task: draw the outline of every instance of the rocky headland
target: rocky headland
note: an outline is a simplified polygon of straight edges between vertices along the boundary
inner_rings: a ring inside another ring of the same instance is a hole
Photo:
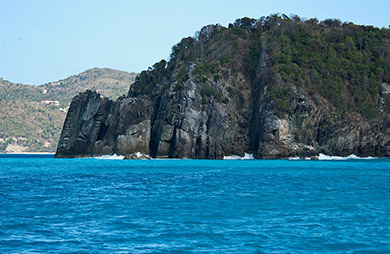
[[[158,62],[139,75],[127,94],[114,101],[103,97],[95,91],[82,92],[73,99],[66,118],[55,157],[84,157],[115,154],[130,157],[138,152],[156,158],[179,158],[220,159],[225,156],[251,154],[256,158],[315,157],[320,153],[344,156],[350,155],[384,157],[390,156],[390,31],[369,26],[360,26],[335,20],[320,21],[313,19],[304,21],[296,16],[290,17],[273,15],[256,20],[247,18],[240,19],[226,27],[215,25],[204,26],[194,37],[185,38],[172,48],[171,60]]]

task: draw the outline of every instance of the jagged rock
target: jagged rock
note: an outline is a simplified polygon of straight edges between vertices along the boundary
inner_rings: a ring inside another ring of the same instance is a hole
[[[270,43],[261,36],[251,42],[252,30],[265,24],[249,20],[237,22],[231,27],[232,31],[240,31],[248,34],[233,42],[230,31],[218,26],[208,26],[201,30],[198,39],[186,38],[173,48],[170,62],[162,61],[140,74],[136,81],[130,88],[128,94],[115,101],[111,101],[91,91],[80,94],[74,98],[68,113],[59,142],[56,157],[78,157],[109,154],[123,155],[131,159],[140,158],[134,155],[137,152],[160,158],[178,158],[221,159],[225,156],[251,154],[256,158],[281,158],[296,157],[316,159],[319,153],[346,156],[352,154],[360,156],[390,156],[390,123],[385,102],[390,90],[389,85],[383,84],[378,93],[378,111],[381,115],[369,121],[355,110],[346,110],[343,114],[337,111],[328,98],[310,88],[309,81],[297,80],[293,83],[288,83],[280,73],[273,71],[271,53],[280,46]],[[275,101],[275,96],[271,94],[275,90],[285,93],[284,101]],[[259,48],[249,65],[248,57],[251,47]],[[244,30],[236,29],[241,24]]]
[[[61,156],[72,157],[96,156],[108,154],[115,154],[124,155],[137,152],[149,154],[149,144],[151,129],[151,121],[153,109],[151,101],[143,98],[130,98],[122,97],[114,102],[106,98],[102,98],[97,92],[87,91],[84,93],[80,94],[74,98],[70,107],[60,138],[56,154],[57,157]]]

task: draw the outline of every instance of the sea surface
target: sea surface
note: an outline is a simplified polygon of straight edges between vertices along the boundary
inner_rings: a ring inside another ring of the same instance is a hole
[[[52,155],[0,155],[0,253],[390,253],[390,159],[324,161],[246,160],[123,160],[83,159],[54,159]]]

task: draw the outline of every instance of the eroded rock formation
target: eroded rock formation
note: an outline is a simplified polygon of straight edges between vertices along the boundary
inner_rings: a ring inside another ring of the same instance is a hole
[[[276,17],[271,17],[268,21],[240,20],[229,28],[224,28],[218,25],[204,27],[196,38],[186,38],[173,48],[170,62],[161,61],[146,71],[142,72],[127,94],[114,101],[102,97],[95,92],[88,91],[73,98],[63,129],[55,157],[80,157],[113,154],[129,156],[137,152],[160,158],[187,158],[218,159],[231,155],[253,154],[255,158],[285,158],[293,156],[310,157],[323,153],[331,155],[390,156],[390,123],[388,115],[389,85],[383,81],[386,72],[382,72],[382,85],[373,92],[375,110],[370,113],[375,117],[364,117],[356,104],[357,99],[349,93],[350,80],[344,76],[343,104],[335,106],[333,98],[321,90],[315,90],[317,82],[326,82],[326,71],[323,80],[312,78],[310,66],[293,64],[309,74],[301,79],[275,70],[276,50],[284,45],[281,41],[277,46],[270,39],[280,30],[280,25],[272,23]],[[285,21],[291,26],[301,26],[301,22]],[[325,34],[334,31],[323,25]]]

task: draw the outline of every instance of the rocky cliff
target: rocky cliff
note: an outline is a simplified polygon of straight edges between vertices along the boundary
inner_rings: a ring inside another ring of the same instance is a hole
[[[83,157],[109,154],[128,155],[139,152],[160,158],[194,158],[217,159],[230,155],[242,155],[252,153],[255,158],[284,158],[292,156],[309,157],[323,153],[331,155],[390,156],[390,88],[390,33],[388,29],[360,26],[335,20],[318,21],[313,19],[305,21],[296,16],[292,17],[274,15],[256,20],[246,18],[238,20],[227,28],[217,25],[205,26],[193,37],[186,38],[173,47],[169,62],[161,61],[139,75],[127,94],[114,101],[104,98],[95,92],[88,91],[73,98],[61,135],[57,150],[56,157]]]

